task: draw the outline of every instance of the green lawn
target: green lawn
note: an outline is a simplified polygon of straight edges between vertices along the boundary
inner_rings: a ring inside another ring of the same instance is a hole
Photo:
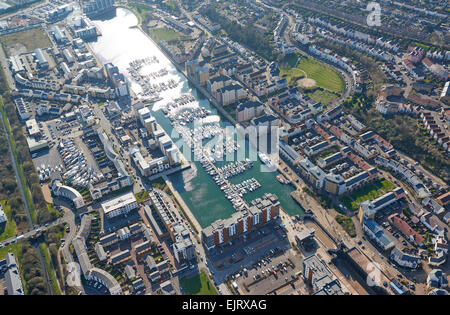
[[[339,75],[333,70],[329,67],[320,62],[308,57],[302,57],[297,67],[298,68],[306,72],[308,78],[314,79],[319,87],[320,87],[339,93],[341,92],[343,87],[343,83]]]
[[[140,192],[135,194],[135,197],[137,201],[137,203],[140,203],[147,199],[149,194],[148,193],[146,190],[144,190]]]
[[[280,72],[279,74],[280,78],[285,78],[287,82],[288,86],[289,84],[290,86],[292,79],[299,79],[304,77],[305,75],[303,71],[299,69],[295,68],[280,68]]]
[[[154,28],[148,30],[149,34],[152,38],[153,39],[158,42],[161,41],[169,41],[176,40],[180,39],[180,34],[177,32],[173,30],[166,28]]]
[[[55,295],[61,295],[57,281],[55,271],[52,267],[50,255],[46,243],[43,242],[39,244],[39,247],[44,258],[46,266],[46,268],[48,272],[51,284],[53,293]]]
[[[183,292],[187,295],[217,295],[217,292],[205,273],[202,272],[191,278],[184,278],[180,279],[180,285],[183,289]]]
[[[153,11],[153,8],[149,6],[142,4],[133,2],[129,2],[128,4],[131,8],[135,9],[140,16],[141,20],[146,20],[148,13],[149,12]]]
[[[307,97],[308,96],[315,101],[319,102],[326,106],[327,105],[331,103],[338,98],[338,95],[335,94],[329,91],[325,90],[316,89],[314,92],[306,93]]]
[[[306,76],[316,81],[317,86],[324,88],[333,92],[340,93],[343,88],[343,83],[338,73],[328,66],[312,58],[294,55],[290,55],[283,60],[280,64],[280,77],[286,75],[286,79],[289,85],[292,78],[296,78]]]
[[[337,215],[335,219],[344,229],[349,235],[350,237],[354,237],[356,236],[355,227],[353,222],[351,218],[346,216],[341,215]]]
[[[9,205],[5,205],[6,201],[7,200],[5,200],[0,201],[0,202],[3,208],[3,210],[7,218],[7,222],[3,223],[0,224],[0,241],[2,241],[11,237],[13,237],[16,233],[16,224],[11,215],[11,209]]]
[[[356,211],[358,208],[358,204],[364,201],[369,200],[373,200],[394,189],[396,186],[387,179],[382,179],[368,186],[362,188],[353,193],[348,197],[344,197],[342,200],[345,206],[349,209]]]
[[[15,255],[16,259],[19,255],[20,247],[18,243],[13,243],[9,245],[1,248],[0,249],[0,260],[2,260],[6,258],[6,254],[9,252],[11,252]]]

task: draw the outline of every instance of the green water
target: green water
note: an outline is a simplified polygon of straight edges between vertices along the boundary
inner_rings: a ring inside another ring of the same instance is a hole
[[[169,177],[173,184],[195,216],[202,227],[206,227],[216,220],[230,217],[235,211],[228,199],[226,199],[225,195],[216,184],[212,177],[203,169],[200,163],[194,161],[192,168],[176,174],[170,175]],[[273,193],[277,195],[284,210],[290,215],[303,215],[304,211],[294,200],[289,194],[295,189],[290,185],[281,184],[276,178],[279,172],[260,172],[261,163],[259,159],[253,162],[253,167],[241,174],[235,176],[228,179],[232,184],[237,184],[249,178],[256,178],[261,185],[260,189],[245,194],[243,198],[248,203],[256,198],[261,197],[267,192]],[[169,134],[173,129],[169,121],[160,110],[152,113],[161,125]],[[211,110],[213,115],[219,115],[216,109],[210,104],[208,100],[198,95],[194,88],[191,93],[199,100],[201,106]],[[214,163],[218,167],[231,163],[224,161]],[[221,117],[221,126],[231,125]],[[187,81],[183,89],[189,90]]]

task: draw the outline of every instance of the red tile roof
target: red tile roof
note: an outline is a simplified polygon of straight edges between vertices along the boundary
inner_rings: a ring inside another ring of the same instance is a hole
[[[424,57],[423,62],[427,67],[431,67],[433,64],[433,63],[430,59],[426,58],[425,59]]]
[[[443,194],[436,198],[437,202],[438,202],[442,205],[445,205],[449,203],[450,201],[450,191],[447,191],[449,192]]]
[[[424,243],[424,238],[408,225],[405,221],[401,219],[397,213],[390,216],[389,215],[389,219],[393,224],[396,227],[404,234],[408,236],[412,236],[416,244]]]

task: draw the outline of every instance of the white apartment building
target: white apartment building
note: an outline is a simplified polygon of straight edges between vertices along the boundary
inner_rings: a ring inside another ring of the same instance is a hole
[[[103,210],[105,216],[110,219],[116,217],[120,215],[126,214],[138,207],[137,201],[133,193],[127,193],[102,203],[101,206]]]

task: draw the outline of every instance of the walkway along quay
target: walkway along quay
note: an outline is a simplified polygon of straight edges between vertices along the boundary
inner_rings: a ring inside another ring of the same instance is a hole
[[[202,228],[193,214],[190,209],[186,204],[183,199],[177,191],[173,186],[171,181],[168,178],[164,173],[163,178],[164,180],[167,185],[178,203],[182,208],[183,212],[187,217],[189,221],[195,230],[199,233],[202,231]]]

